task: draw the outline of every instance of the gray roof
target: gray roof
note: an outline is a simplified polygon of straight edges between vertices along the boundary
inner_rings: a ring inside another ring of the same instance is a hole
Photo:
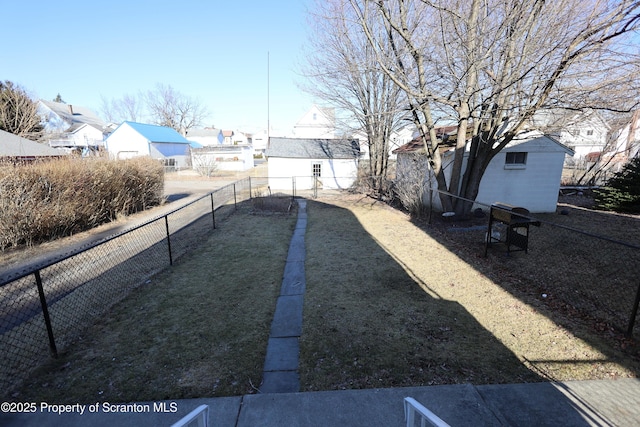
[[[70,125],[78,123],[85,123],[102,130],[107,124],[92,111],[86,107],[50,101],[40,100],[43,105],[63,120]]]
[[[189,129],[187,133],[187,137],[208,137],[213,136],[217,137],[222,131],[219,129],[206,128],[204,129]]]
[[[296,158],[315,159],[357,159],[360,155],[360,148],[358,139],[311,139],[270,137],[266,155],[268,157]]]
[[[50,147],[46,145],[29,140],[7,132],[0,130],[0,157],[34,157],[57,156],[63,156],[67,154],[64,152]]]

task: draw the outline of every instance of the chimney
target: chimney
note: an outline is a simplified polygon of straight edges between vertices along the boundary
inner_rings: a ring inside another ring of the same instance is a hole
[[[69,108],[70,114],[74,115],[72,114],[74,114],[73,107],[70,103],[68,106]]]

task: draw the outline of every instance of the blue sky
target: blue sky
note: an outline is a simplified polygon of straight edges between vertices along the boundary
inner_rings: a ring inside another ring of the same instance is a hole
[[[307,10],[310,0],[221,0],[143,1],[139,0],[99,2],[75,1],[44,2],[31,0],[2,0],[3,23],[0,32],[3,48],[0,70],[0,80],[9,80],[21,85],[35,97],[51,101],[59,92],[66,103],[90,107],[99,114],[103,97],[111,99],[154,89],[157,83],[171,86],[180,93],[199,100],[210,112],[206,125],[214,125],[219,128],[256,130],[267,126],[267,81],[270,95],[269,112],[271,127],[287,131],[310,108],[315,100],[298,89],[296,82],[300,80],[296,70],[303,59],[303,47],[306,42]],[[267,80],[267,59],[269,55],[269,76]]]

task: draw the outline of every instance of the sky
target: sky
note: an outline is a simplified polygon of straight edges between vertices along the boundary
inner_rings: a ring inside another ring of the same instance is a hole
[[[8,80],[21,86],[36,99],[53,100],[58,93],[66,103],[90,108],[100,116],[103,99],[111,100],[152,90],[159,84],[171,86],[174,90],[200,102],[210,113],[203,125],[232,130],[256,131],[266,129],[268,121],[271,129],[287,132],[316,101],[297,87],[302,78],[297,71],[304,60],[303,49],[307,40],[307,10],[310,0],[186,0],[175,1],[155,0],[114,0],[106,2],[66,0],[56,2],[0,0],[3,18],[0,33],[3,47],[0,59],[0,81]]]

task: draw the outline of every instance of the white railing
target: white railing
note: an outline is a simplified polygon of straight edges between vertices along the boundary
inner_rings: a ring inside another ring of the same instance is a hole
[[[208,405],[200,405],[195,409],[181,419],[177,422],[170,427],[208,427]]]
[[[420,419],[420,427],[426,427],[427,424],[438,427],[451,427],[436,415],[414,399],[410,397],[406,397],[404,400],[404,409],[406,424],[407,427],[414,427],[415,425],[416,419]]]

